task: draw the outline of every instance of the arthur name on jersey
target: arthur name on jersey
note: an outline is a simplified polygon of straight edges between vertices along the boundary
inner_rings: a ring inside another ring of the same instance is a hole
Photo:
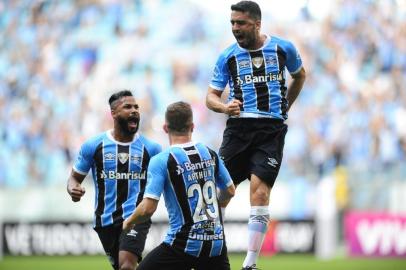
[[[269,82],[274,81],[280,81],[284,80],[284,71],[277,72],[279,73],[269,72],[268,74],[264,75],[257,75],[248,74],[243,76],[242,78],[238,77],[237,78],[237,84],[241,86],[241,85],[245,84]]]
[[[194,172],[188,175],[188,181],[199,181],[200,179],[204,179],[212,176],[212,173],[210,169],[203,169],[202,171]]]
[[[134,171],[128,172],[122,172],[122,173],[114,171],[111,170],[106,172],[103,170],[102,169],[100,176],[101,179],[121,180],[145,180],[146,178],[146,173],[145,171],[141,172],[132,172]]]

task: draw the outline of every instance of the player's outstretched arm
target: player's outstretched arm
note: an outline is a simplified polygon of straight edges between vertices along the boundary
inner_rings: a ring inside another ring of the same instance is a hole
[[[123,222],[123,230],[127,232],[135,225],[146,221],[151,217],[156,210],[158,205],[158,201],[154,199],[150,198],[143,198],[142,202],[137,206],[135,212]]]
[[[83,181],[85,177],[85,175],[80,174],[72,170],[67,182],[67,191],[68,193],[71,197],[72,201],[76,202],[80,201],[81,197],[85,194],[85,188],[80,185]]]

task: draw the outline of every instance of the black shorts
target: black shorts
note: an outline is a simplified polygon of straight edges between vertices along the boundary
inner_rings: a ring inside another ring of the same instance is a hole
[[[108,257],[110,262],[114,269],[119,269],[119,251],[126,251],[130,252],[134,254],[138,257],[138,261],[141,261],[142,257],[142,253],[144,249],[147,235],[152,222],[150,220],[146,222],[137,225],[129,232],[125,234],[122,230],[122,224],[109,225],[105,227],[95,228],[96,233],[97,232],[105,252]]]
[[[229,171],[232,178],[235,184],[239,184],[246,179],[250,179],[251,174],[254,174],[272,187],[276,179],[281,165],[285,138],[288,128],[286,124],[281,120],[266,118],[229,118],[223,136],[223,141],[219,151],[220,157],[224,160],[226,167]]]
[[[230,270],[230,266],[226,248],[223,248],[223,253],[219,256],[205,258],[199,257],[194,257],[183,252],[178,251],[173,248],[165,243],[163,243],[150,251],[142,261],[137,268],[137,270],[191,270],[192,268],[195,270]]]

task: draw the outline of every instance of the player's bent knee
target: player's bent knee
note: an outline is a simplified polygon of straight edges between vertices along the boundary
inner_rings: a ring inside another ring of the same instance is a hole
[[[134,270],[138,268],[135,266],[139,265],[135,262],[137,261],[129,260],[124,260],[120,265],[120,270]]]
[[[251,201],[252,205],[258,205],[258,206],[262,205],[264,206],[269,204],[269,199],[270,195],[268,192],[260,190],[258,190],[252,194],[251,197]]]
[[[133,265],[130,263],[124,263],[120,266],[120,270],[134,270],[136,269],[135,265]]]

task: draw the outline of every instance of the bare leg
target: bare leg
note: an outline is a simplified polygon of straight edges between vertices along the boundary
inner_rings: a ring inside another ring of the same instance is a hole
[[[267,206],[269,205],[270,193],[272,188],[258,177],[252,173],[251,177],[250,186],[250,200],[251,206]]]
[[[135,270],[138,265],[138,256],[130,252],[122,250],[120,250],[119,253],[119,262],[120,270]]]

